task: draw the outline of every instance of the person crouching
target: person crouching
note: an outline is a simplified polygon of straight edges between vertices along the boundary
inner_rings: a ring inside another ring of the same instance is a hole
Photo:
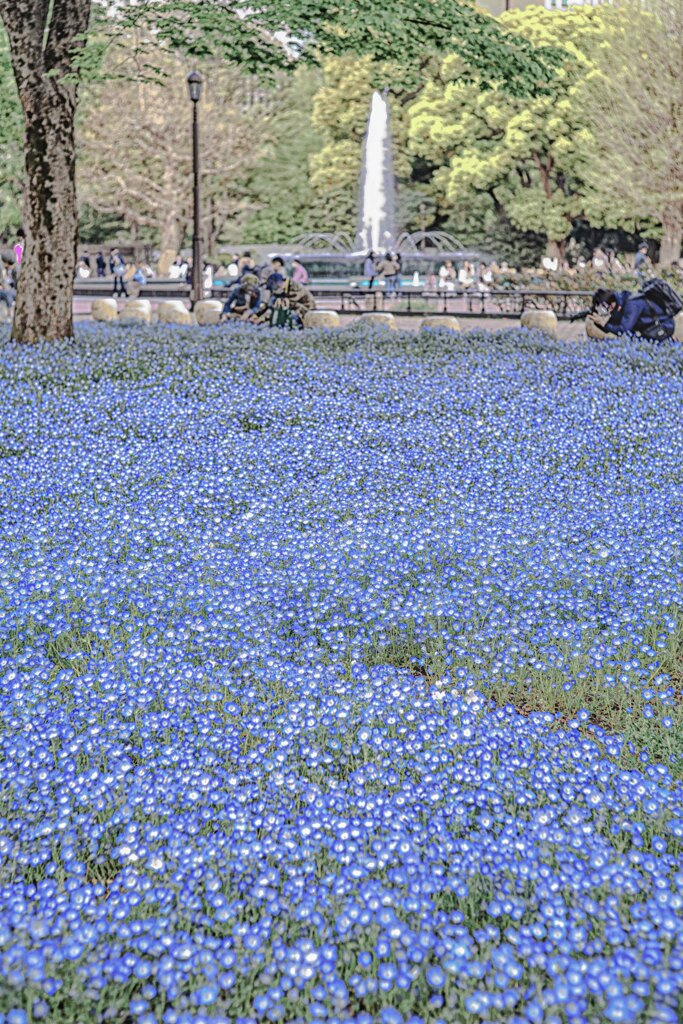
[[[224,304],[221,316],[221,321],[234,320],[249,320],[261,305],[261,294],[258,279],[254,274],[246,273],[230,292]]]
[[[644,295],[627,291],[614,292],[606,289],[598,289],[593,296],[591,311],[586,319],[591,321],[598,337],[610,335],[639,335],[647,339],[659,342],[673,339],[675,327],[673,317]]]
[[[310,291],[300,283],[285,277],[278,273],[272,273],[268,279],[267,287],[270,292],[270,298],[267,304],[257,316],[254,322],[267,323],[271,326],[301,329],[303,326],[304,318],[307,312],[315,309],[315,301]]]

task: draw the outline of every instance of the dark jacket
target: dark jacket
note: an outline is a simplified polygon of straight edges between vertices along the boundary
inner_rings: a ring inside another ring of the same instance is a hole
[[[282,291],[272,294],[270,305],[274,308],[288,308],[302,319],[308,311],[314,310],[316,305],[312,294],[305,286],[289,278],[285,282]]]
[[[254,312],[258,309],[261,303],[261,296],[260,289],[256,287],[250,290],[245,287],[241,284],[237,284],[231,290],[227,298],[222,311],[224,316],[232,312],[243,312],[248,309]]]
[[[670,337],[674,335],[674,323],[673,318],[666,316],[651,303],[648,303],[643,297],[626,291],[616,293],[618,307],[612,314],[604,330],[617,335],[641,333],[658,323],[667,330]]]

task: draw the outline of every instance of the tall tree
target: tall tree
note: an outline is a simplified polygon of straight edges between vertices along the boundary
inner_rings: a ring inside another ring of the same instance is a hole
[[[632,220],[652,218],[661,224],[660,264],[667,265],[680,258],[683,239],[683,3],[679,0],[623,0],[616,8],[606,11],[609,45],[605,48],[599,69],[591,78],[579,99],[597,142],[586,162],[585,174],[595,193],[611,213],[610,224],[625,213]]]
[[[521,37],[504,35],[493,19],[456,0],[397,0],[388,6],[384,0],[364,0],[362,19],[355,0],[263,0],[257,5],[248,0],[132,0],[104,7],[112,26],[143,25],[159,39],[198,57],[218,53],[248,70],[285,67],[323,52],[367,52],[384,59],[399,56],[407,68],[416,55],[455,47],[480,74],[482,83],[504,80],[511,91],[521,95],[545,87],[554,74],[554,53],[539,54]],[[27,249],[21,275],[13,332],[21,342],[72,334],[71,304],[77,228],[74,128],[81,63],[91,16],[91,0],[0,0],[0,13],[10,40],[13,67],[25,120]]]
[[[13,69],[24,119],[25,183],[24,223],[26,231],[26,244],[13,326],[14,337],[26,341],[72,335],[72,295],[77,242],[77,208],[75,182],[75,119],[78,87],[76,65],[79,52],[83,49],[90,16],[91,0],[0,0],[0,13],[8,35]]]
[[[516,97],[499,88],[484,92],[477,81],[464,78],[462,60],[457,54],[446,57],[436,78],[428,83],[410,110],[410,148],[434,167],[433,188],[442,210],[456,222],[467,219],[474,204],[482,217],[487,209],[499,219],[508,220],[518,231],[543,233],[547,240],[547,250],[550,256],[561,256],[574,219],[585,213],[586,191],[583,175],[587,156],[595,147],[576,94],[594,67],[593,56],[605,39],[603,10],[582,7],[564,15],[533,7],[504,14],[501,18],[510,29],[538,45],[551,45],[565,52],[564,64],[558,71],[553,90],[529,99]]]
[[[138,238],[142,232],[157,238],[162,255],[161,265],[172,262],[181,246],[192,215],[192,191],[186,187],[192,171],[187,117],[178,116],[188,109],[184,57],[156,44],[146,52],[155,65],[156,75],[148,81],[135,81],[132,72],[117,81],[105,80],[90,87],[77,129],[79,199],[96,212],[119,215]],[[204,220],[201,232],[211,253],[228,220],[233,219],[244,204],[242,181],[253,168],[264,151],[264,136],[272,119],[278,93],[271,89],[257,88],[237,70],[214,59],[198,62],[205,81],[202,97],[202,189]],[[105,64],[116,65],[118,75],[126,69],[126,52],[122,53],[123,66],[115,54]]]
[[[320,84],[320,74],[317,69],[301,68],[277,89],[274,108],[264,154],[244,183],[251,209],[241,238],[247,243],[287,243],[303,232],[313,231],[322,223],[328,223],[329,209],[316,206],[316,197],[311,188],[309,171],[311,158],[321,149],[322,140],[312,121],[313,98]]]

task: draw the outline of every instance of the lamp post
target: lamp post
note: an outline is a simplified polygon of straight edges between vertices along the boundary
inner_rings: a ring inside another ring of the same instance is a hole
[[[192,71],[187,76],[187,82],[189,94],[193,107],[193,182],[194,214],[193,241],[192,292],[193,305],[203,298],[203,285],[202,262],[200,176],[199,155],[199,136],[198,105],[201,95],[203,79],[198,71]]]

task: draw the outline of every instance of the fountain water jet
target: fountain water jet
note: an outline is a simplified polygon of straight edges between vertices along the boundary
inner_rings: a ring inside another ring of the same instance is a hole
[[[394,211],[394,194],[395,184],[392,160],[390,122],[388,104],[385,96],[376,91],[373,95],[368,126],[364,142],[360,186],[358,233],[359,244],[364,250],[383,251],[392,246],[395,238]]]

